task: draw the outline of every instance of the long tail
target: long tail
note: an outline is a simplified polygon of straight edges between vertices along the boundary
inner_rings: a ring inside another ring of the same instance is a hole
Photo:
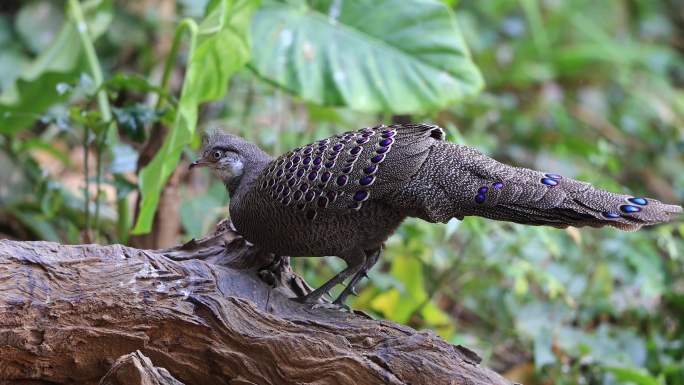
[[[665,204],[653,199],[613,193],[595,188],[591,184],[574,180],[555,174],[508,166],[488,157],[469,147],[440,142],[434,146],[419,178],[429,177],[433,187],[432,199],[423,200],[423,218],[436,221],[444,221],[450,218],[473,215],[531,225],[547,225],[562,228],[569,226],[590,226],[594,227],[611,226],[624,230],[632,231],[644,226],[668,221],[683,211],[681,206]]]

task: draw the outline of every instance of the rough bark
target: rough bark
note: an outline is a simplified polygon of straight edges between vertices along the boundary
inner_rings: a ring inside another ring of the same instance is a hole
[[[105,246],[85,245],[69,246],[46,242],[0,241],[0,382],[42,384],[239,384],[427,384],[509,384],[501,376],[478,365],[479,357],[466,348],[449,344],[430,331],[419,331],[387,321],[375,320],[360,312],[348,313],[321,307],[315,309],[289,299],[311,290],[290,268],[288,259],[263,253],[247,243],[224,222],[212,236],[174,248],[154,251],[135,249],[118,245]]]

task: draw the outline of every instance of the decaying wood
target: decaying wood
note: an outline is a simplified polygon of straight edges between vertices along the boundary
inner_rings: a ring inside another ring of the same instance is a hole
[[[287,258],[275,258],[252,247],[230,229],[226,221],[212,236],[171,249],[152,251],[135,249],[117,245],[107,246],[87,245],[69,246],[46,242],[0,241],[0,382],[43,384],[98,384],[115,384],[127,382],[145,384],[349,384],[509,384],[495,373],[478,365],[480,359],[466,348],[449,344],[430,331],[419,331],[387,321],[375,320],[361,313],[348,313],[323,307],[314,309],[289,299],[311,290],[290,268]]]

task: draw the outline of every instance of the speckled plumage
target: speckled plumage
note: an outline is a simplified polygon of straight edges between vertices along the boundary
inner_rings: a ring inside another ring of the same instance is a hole
[[[471,215],[532,225],[569,226],[612,226],[626,230],[635,230],[642,226],[662,222],[681,212],[681,207],[661,203],[656,200],[611,193],[559,175],[512,167],[498,162],[471,148],[446,142],[441,127],[417,124],[372,127],[333,136],[293,150],[274,160],[252,144],[232,135],[216,134],[207,137],[204,148],[205,159],[216,153],[216,162],[203,162],[215,170],[227,185],[231,198],[230,207],[231,217],[236,227],[247,240],[268,251],[284,255],[339,256],[347,261],[348,268],[304,299],[313,302],[336,284],[353,275],[351,282],[336,302],[341,303],[376,261],[383,243],[406,217],[413,216],[432,222],[442,222]]]

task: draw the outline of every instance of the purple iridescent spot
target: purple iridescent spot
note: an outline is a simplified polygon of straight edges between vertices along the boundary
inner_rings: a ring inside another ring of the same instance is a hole
[[[326,168],[330,168],[334,167],[335,163],[334,161],[327,161],[324,165]]]
[[[306,214],[307,219],[311,220],[315,219],[315,218],[317,214],[315,210],[311,209],[307,211]]]
[[[337,195],[335,191],[329,191],[326,194],[326,196],[330,202],[334,201]]]
[[[389,149],[389,147],[381,147],[377,149],[376,148],[376,153],[381,154],[382,154],[386,153]]]
[[[306,147],[304,150],[304,154],[308,155],[309,153],[310,155],[313,150],[313,148],[311,147]]]
[[[348,208],[357,210],[360,209],[361,205],[361,203],[356,201],[351,203],[348,206]]]
[[[289,161],[285,164],[285,168],[289,169],[290,168],[294,165],[293,164],[291,161]]]
[[[504,186],[505,185],[501,182],[496,182],[494,183],[493,183],[492,187],[497,190],[499,190],[503,188]]]
[[[280,193],[284,188],[284,186],[279,184],[276,188],[276,192]]]
[[[378,154],[371,158],[371,162],[374,163],[379,163],[383,161],[385,156],[384,154]]]
[[[375,178],[374,176],[366,175],[367,176],[363,176],[359,181],[359,184],[365,186],[372,184]]]
[[[294,192],[293,197],[295,200],[299,200],[301,199],[303,195],[302,191],[300,191],[298,190]]]
[[[317,142],[319,145],[323,145],[328,143],[329,139],[325,138],[327,139],[322,139]]]
[[[393,139],[389,138],[385,139],[384,139],[379,142],[380,146],[386,147],[393,143]]]
[[[552,173],[546,173],[545,176],[552,179],[559,180],[563,178],[561,175]]]
[[[488,191],[488,187],[484,186],[479,188],[478,193],[483,194],[487,193]]]
[[[351,172],[353,168],[352,166],[349,166],[342,169],[342,171],[343,173],[347,174]]]
[[[292,160],[293,164],[294,162],[295,164],[300,162],[301,158],[300,156],[295,156]]]
[[[297,181],[296,178],[293,177],[288,180],[288,184],[289,186],[293,186]]]
[[[315,193],[311,190],[307,192],[306,192],[305,196],[305,200],[310,202],[311,201],[315,198]]]
[[[362,151],[362,147],[358,146],[354,146],[350,151],[350,152],[352,155],[356,155],[360,153]]]
[[[374,174],[376,171],[377,170],[377,166],[375,165],[370,165],[366,167],[365,167],[363,171],[366,174]]]
[[[279,169],[276,174],[277,177],[279,177],[283,175],[284,171],[283,169]]]
[[[602,215],[607,218],[614,219],[619,218],[620,216],[620,214],[612,212],[603,212]]]
[[[331,175],[331,173],[326,171],[321,174],[321,180],[322,182],[326,182],[330,179]]]
[[[308,178],[310,181],[314,181],[317,177],[317,172],[311,172],[308,174]]]
[[[296,176],[300,178],[304,175],[305,171],[303,168],[301,168],[297,171]]]
[[[347,184],[348,180],[348,176],[344,175],[340,175],[336,180],[336,184],[339,186],[343,186]]]
[[[328,199],[325,197],[320,197],[317,202],[317,206],[321,208],[323,208],[327,207],[328,203]]]
[[[319,164],[320,165],[315,165],[311,167],[312,172],[313,171],[317,171],[321,169],[321,165]]]
[[[364,132],[362,135],[362,137],[367,138],[373,135],[373,133],[371,132]]]
[[[551,187],[558,185],[558,181],[556,179],[548,178],[547,179],[546,177],[541,179],[541,183]]]
[[[282,193],[283,196],[289,195],[290,191],[291,190],[287,187],[284,187]]]
[[[367,142],[368,142],[369,139],[367,138],[361,137],[363,138],[361,138],[357,140],[356,141],[357,144],[363,144]]]
[[[318,165],[320,164],[322,160],[321,157],[316,157],[315,159],[314,157],[313,163],[314,165]]]
[[[343,145],[338,143],[339,144],[334,145],[332,148],[335,152],[341,151],[344,146]]]
[[[626,213],[635,213],[641,211],[641,208],[636,206],[630,205],[622,205],[618,208],[620,208],[620,210]]]
[[[300,191],[305,192],[309,189],[309,186],[306,184],[301,184],[299,188]]]
[[[383,134],[387,134],[393,132],[393,131],[389,129],[386,129],[380,132]]]
[[[353,197],[354,200],[358,202],[365,201],[368,197],[368,192],[364,190],[359,190],[357,191],[356,191]]]
[[[393,137],[396,133],[393,131],[388,131],[390,132],[383,133],[381,137],[385,139]]]
[[[477,194],[475,197],[475,199],[476,203],[480,204],[484,202],[486,200],[486,196],[483,194]]]
[[[306,165],[310,163],[311,162],[311,158],[312,157],[308,156],[303,159],[303,164]]]

